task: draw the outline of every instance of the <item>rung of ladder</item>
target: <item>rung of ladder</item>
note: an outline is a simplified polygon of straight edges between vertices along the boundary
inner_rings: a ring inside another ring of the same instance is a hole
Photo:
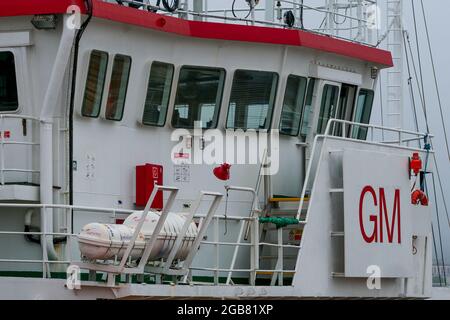
[[[263,260],[274,260],[278,259],[278,256],[261,256],[260,259]],[[289,260],[293,260],[297,259],[297,256],[296,255],[288,256],[284,255],[283,258],[284,259]]]
[[[331,232],[331,236],[334,237],[343,237],[345,236],[344,232]]]
[[[299,202],[303,199],[301,198],[293,198],[295,197],[289,198],[282,198],[276,197],[278,198],[270,198],[269,201],[270,203],[283,202]],[[304,198],[303,201],[309,201],[309,198]]]
[[[344,189],[342,188],[338,188],[336,189],[330,189],[329,192],[332,193],[344,193]]]
[[[276,272],[270,271],[272,272],[264,271],[257,271],[256,274],[259,275],[266,275],[270,276],[272,275],[282,273],[280,272]],[[285,271],[287,272],[281,272],[285,275],[295,275],[295,272],[289,271]]]
[[[333,272],[332,271],[332,276],[335,278],[343,278],[345,277],[345,273]]]

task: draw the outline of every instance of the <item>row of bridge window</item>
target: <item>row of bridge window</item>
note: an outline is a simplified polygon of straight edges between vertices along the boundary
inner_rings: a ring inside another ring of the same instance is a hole
[[[226,76],[226,69],[209,67],[184,66],[180,68],[171,126],[175,128],[193,128],[196,121],[201,121],[203,129],[209,129],[217,127]],[[247,70],[236,70],[234,74],[226,123],[226,129],[269,129],[272,117],[277,91],[279,76],[274,72]],[[310,120],[314,89],[316,80],[290,74],[287,81],[279,129],[282,134],[294,136],[306,136],[310,127]],[[150,126],[165,126],[173,83],[175,69],[173,64],[156,61],[152,63],[147,88],[144,110],[142,116],[142,124]],[[323,133],[329,118],[339,118],[364,123],[369,123],[374,96],[372,90],[360,89],[355,103],[351,103],[351,111],[344,104],[344,97],[339,97],[339,86],[325,85],[323,92],[318,127],[318,132]],[[83,117],[99,117],[103,99],[109,56],[107,52],[95,50],[91,52],[82,110]],[[132,60],[131,57],[118,54],[114,57],[106,106],[105,117],[109,120],[122,121]],[[355,132],[356,137],[365,139],[364,132]],[[338,108],[338,99],[343,107]]]
[[[179,73],[171,125],[175,128],[193,128],[196,121],[201,121],[203,129],[217,128],[219,113],[222,102],[226,71],[222,68],[182,66]],[[247,70],[236,70],[233,79],[226,122],[226,129],[269,129],[272,118],[279,78],[278,74],[274,72]],[[310,127],[310,119],[316,80],[294,75],[289,75],[286,86],[279,128],[282,134],[294,136],[306,136]],[[346,101],[344,86],[340,90],[337,86],[326,84],[323,89],[320,114],[317,131],[323,133],[329,118],[340,118],[362,123],[369,123],[374,97],[373,90],[360,89],[356,98],[356,103]],[[150,126],[165,126],[173,83],[175,68],[173,64],[154,61],[151,66],[142,118],[142,124]],[[90,58],[82,108],[82,116],[95,118],[100,115],[103,99],[109,61],[109,53],[93,49]],[[130,56],[115,54],[112,63],[112,69],[106,103],[105,116],[107,120],[122,121],[129,82],[132,60]],[[18,98],[14,56],[12,52],[0,52],[0,113],[18,110]],[[360,128],[357,132],[351,133],[356,138],[365,139],[365,132]]]

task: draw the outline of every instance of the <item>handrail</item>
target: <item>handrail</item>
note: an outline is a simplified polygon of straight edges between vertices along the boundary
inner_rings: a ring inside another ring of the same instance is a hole
[[[401,138],[402,134],[413,135],[417,136],[414,140],[427,139],[432,139],[434,135],[426,133],[416,132],[408,130],[393,128],[371,124],[366,124],[337,119],[330,119],[327,124],[324,134],[315,136],[312,148],[311,155],[315,155],[319,139],[336,138],[370,144],[366,141],[347,137],[345,127],[345,125],[361,127],[374,130],[377,129],[384,131],[393,132],[399,134],[399,141],[395,142],[401,147],[401,142],[410,142],[411,140]],[[303,186],[301,199],[296,218],[300,220],[300,216],[303,209],[306,192],[311,179],[312,161],[310,161],[307,169]],[[341,137],[333,135],[332,130],[332,124],[341,124],[343,125]],[[392,146],[391,143],[382,142],[378,142],[379,145]],[[307,213],[305,220],[300,222],[300,224],[307,224],[308,219],[308,215]],[[319,157],[321,160],[322,154],[322,149]],[[373,132],[372,137],[373,139]]]
[[[351,125],[359,127],[374,129],[379,129],[385,131],[398,133],[402,133],[406,134],[419,136],[423,138],[427,137],[430,138],[434,138],[434,135],[426,133],[416,132],[408,130],[388,127],[378,125],[370,124],[359,123],[346,120],[336,119],[330,119],[327,124],[327,126],[324,135],[327,136],[332,136],[331,132],[330,134],[331,126],[333,123],[338,124],[344,124]],[[343,134],[346,130],[342,130]]]
[[[44,231],[34,232],[10,231],[0,231],[0,235],[12,236],[23,235],[32,235],[44,237],[48,237],[52,236],[59,237],[67,237],[68,241],[67,256],[62,260],[56,261],[52,261],[43,257],[42,259],[6,259],[0,258],[0,263],[22,263],[26,264],[39,263],[46,265],[67,265],[81,263],[83,262],[72,259],[71,242],[79,235],[69,232],[48,232]],[[88,211],[95,214],[112,214],[113,218],[117,214],[132,214],[134,210],[83,206],[52,204],[37,204],[15,203],[0,203],[0,208],[23,208],[44,209],[48,208],[57,209],[69,209],[69,213],[63,210],[54,212],[57,214],[66,214],[73,215],[75,211]],[[241,247],[253,249],[254,247],[267,246],[279,248],[294,249],[300,250],[300,246],[290,244],[286,244],[263,242],[259,242],[258,238],[252,239],[250,243],[240,242],[239,238],[237,242],[220,241],[217,234],[214,241],[209,241],[203,238],[199,243],[205,246],[216,246],[216,255],[220,256],[219,247],[233,247],[237,248]],[[250,274],[254,274],[260,272],[269,272],[275,274],[292,273],[296,270],[289,270],[277,267],[272,270],[263,270],[258,268],[259,264],[254,263],[252,268],[244,269],[234,268],[236,257],[233,257],[229,268],[220,267],[218,264],[214,267],[190,266],[189,270],[207,271],[214,272],[217,276],[219,272],[225,272],[230,275],[237,272],[246,272]],[[212,218],[218,222],[228,220],[239,222],[241,226],[242,231],[246,223],[250,221],[258,228],[259,222],[257,216],[249,217],[216,215]],[[229,187],[234,190],[251,191],[251,188]],[[193,219],[200,219],[205,218],[205,214],[195,214]],[[213,193],[205,192],[204,195],[218,196],[218,193]],[[231,275],[226,283],[230,285]],[[174,190],[165,188],[166,192]],[[44,271],[43,278],[47,277]],[[212,229],[217,232],[216,228]],[[259,258],[257,254],[255,257]]]

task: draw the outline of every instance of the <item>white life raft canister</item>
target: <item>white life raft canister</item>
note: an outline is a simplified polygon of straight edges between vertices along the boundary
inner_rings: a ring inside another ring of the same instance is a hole
[[[79,247],[82,255],[87,258],[93,260],[109,260],[115,257],[121,258],[124,254],[127,247],[142,216],[143,211],[136,211],[125,220],[123,225],[92,223],[87,225],[83,228],[78,236]],[[162,229],[158,236],[150,256],[149,261],[153,261],[161,259],[166,259],[169,255],[178,236],[187,220],[183,214],[169,213]],[[142,254],[145,246],[145,242],[150,240],[160,217],[159,213],[149,212],[147,216],[133,248],[131,255],[133,259],[139,258]],[[185,260],[197,236],[198,232],[196,224],[192,222],[189,226],[188,230],[174,259]]]

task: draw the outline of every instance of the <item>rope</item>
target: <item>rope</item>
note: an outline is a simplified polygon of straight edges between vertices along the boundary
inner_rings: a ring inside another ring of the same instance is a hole
[[[441,179],[439,167],[436,159],[436,155],[434,154],[433,153],[435,168],[437,175],[438,184],[439,184],[442,197],[442,199],[448,222],[448,225],[450,229],[450,217],[447,204],[446,199],[444,192],[442,181]]]
[[[440,223],[439,212],[439,207],[437,204],[436,207],[436,213],[438,228],[438,230],[440,246],[440,250],[443,268],[444,284],[446,287],[447,285],[447,278],[445,269],[445,265],[446,265],[443,251],[442,238]],[[435,178],[433,173],[432,172],[433,190],[434,196],[436,204],[438,203],[437,198],[436,189]]]
[[[439,282],[442,287],[442,281],[441,274],[439,266],[439,260],[437,250],[436,241],[434,233],[434,228],[432,223],[432,231],[433,245],[435,253],[436,261],[437,262]]]
[[[435,65],[433,52],[431,44],[426,15],[424,7],[423,0],[421,0],[421,5],[423,16],[425,29],[429,51],[431,62],[434,80],[440,113],[442,125],[444,131],[444,135],[448,156],[450,161],[450,148],[449,143],[446,126],[444,121],[444,117],[442,104],[440,92],[438,84]]]
[[[408,84],[410,91],[410,99],[411,99],[414,118],[415,124],[415,128],[417,132],[420,132],[419,127],[416,105],[414,94],[414,89],[412,83],[413,78],[412,77],[411,73],[411,69],[406,42],[406,31],[404,31],[403,33],[405,52],[406,60],[407,64],[408,76]],[[419,146],[421,149],[421,142],[419,139]]]
[[[424,85],[423,76],[423,72],[422,63],[419,45],[418,35],[418,31],[416,17],[414,1],[415,0],[411,0],[412,6],[413,15],[414,27],[416,46],[418,61],[420,78],[420,82],[422,90],[423,98],[424,110],[426,110],[426,102]]]
[[[233,0],[232,7],[232,13],[235,18],[238,18],[237,14],[236,16],[235,8],[236,0]],[[249,7],[249,10],[247,14],[243,19],[247,19],[251,14],[254,8],[249,2],[250,9]]]
[[[415,62],[411,44],[410,39],[408,34],[406,34],[406,38],[408,43],[409,50],[411,58],[411,62],[414,72],[414,76],[419,94],[419,95],[421,102],[422,110],[424,114],[425,121],[426,127],[427,132],[430,132],[428,122],[428,117],[423,94],[420,88],[419,82],[416,65]]]
[[[423,3],[423,0],[421,0],[421,5],[427,39],[433,72],[435,86],[438,98],[442,124],[443,125],[447,150],[450,160],[450,151],[446,129],[443,116],[442,106],[436,72],[433,54],[425,11]],[[427,131],[429,134],[428,118],[427,120],[426,109],[425,93],[422,69],[421,65],[420,52],[418,38],[417,25],[414,2],[415,1],[411,0],[412,4],[415,31],[417,46],[417,50],[421,79],[423,106],[427,127]],[[446,285],[445,262],[443,253],[441,227],[440,227],[439,210],[437,200],[435,179],[434,174],[432,174],[433,184],[435,196],[436,208],[441,255],[444,272],[444,282]],[[437,161],[435,153],[433,154],[436,171],[442,196],[442,198],[449,226],[450,228],[450,218],[444,192]],[[427,150],[427,159],[425,165],[425,172],[426,174],[430,151],[432,147],[432,143],[428,141],[428,135],[425,139],[425,150]],[[435,248],[436,260],[438,264],[438,270],[439,268],[439,261],[437,253],[436,243],[434,237],[434,230],[433,232],[433,237]],[[426,177],[423,183],[426,189]],[[440,270],[439,275],[440,277]]]

